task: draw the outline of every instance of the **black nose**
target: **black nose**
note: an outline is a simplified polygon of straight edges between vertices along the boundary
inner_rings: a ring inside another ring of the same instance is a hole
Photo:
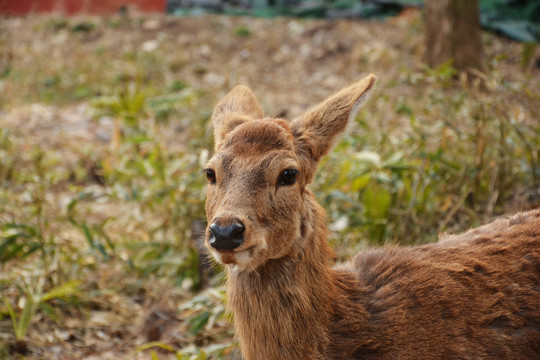
[[[243,235],[245,228],[242,223],[239,221],[227,226],[221,226],[215,223],[211,224],[209,228],[210,233],[209,242],[210,246],[220,251],[231,251],[235,249],[241,245],[245,241]]]

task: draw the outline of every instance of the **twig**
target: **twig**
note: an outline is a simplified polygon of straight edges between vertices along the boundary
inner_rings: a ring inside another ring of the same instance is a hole
[[[438,233],[441,233],[451,219],[454,215],[461,207],[470,193],[471,192],[465,192],[461,197],[454,205],[450,210],[439,226]]]

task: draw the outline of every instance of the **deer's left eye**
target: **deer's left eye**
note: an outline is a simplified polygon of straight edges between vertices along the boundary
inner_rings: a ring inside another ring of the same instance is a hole
[[[292,185],[296,182],[298,174],[299,174],[299,170],[291,168],[283,171],[282,172],[279,177],[278,182],[278,186],[288,186]]]
[[[214,170],[210,169],[207,169],[205,170],[206,176],[208,180],[211,184],[215,184],[216,182],[216,175]]]

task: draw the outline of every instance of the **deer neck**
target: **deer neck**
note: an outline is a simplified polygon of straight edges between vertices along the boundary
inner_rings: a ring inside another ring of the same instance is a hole
[[[303,246],[297,246],[289,256],[267,262],[254,271],[246,272],[238,272],[228,269],[228,287],[229,303],[235,318],[235,328],[245,358],[250,360],[261,359],[322,359],[330,339],[329,329],[336,310],[335,301],[338,297],[343,298],[339,293],[342,289],[335,281],[336,274],[330,265],[332,251],[327,242],[324,210],[313,200],[308,202],[308,209],[303,219],[303,232],[306,237],[302,242]]]

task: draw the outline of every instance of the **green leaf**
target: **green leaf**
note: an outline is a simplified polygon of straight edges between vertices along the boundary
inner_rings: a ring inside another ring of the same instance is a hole
[[[368,216],[375,219],[379,219],[386,218],[390,207],[391,201],[391,195],[385,187],[372,185],[366,191],[363,198],[363,202],[365,210]]]
[[[149,349],[156,348],[160,348],[167,351],[172,352],[174,352],[174,350],[170,345],[160,342],[150,342],[142,345],[136,348],[135,353],[138,353]]]
[[[29,293],[27,293],[25,305],[18,324],[19,325],[16,331],[16,336],[17,340],[22,340],[25,336],[28,330],[29,326],[36,311],[38,305],[35,300],[33,296]]]
[[[41,296],[40,301],[45,302],[57,298],[64,298],[78,293],[81,282],[76,280],[72,280],[67,282],[48,291]]]
[[[211,314],[209,311],[205,311],[200,314],[196,316],[189,320],[189,329],[192,335],[197,335],[204,327],[207,324]]]
[[[357,192],[365,188],[368,184],[371,178],[372,177],[368,174],[364,174],[364,175],[359,176],[354,179],[351,184],[351,190],[355,192]]]
[[[18,334],[18,327],[19,329],[18,323],[15,312],[14,311],[10,303],[7,298],[4,298],[4,303],[5,303],[8,310],[8,312],[12,321],[12,326],[14,330],[16,338],[19,339]]]
[[[354,159],[359,162],[367,165],[372,168],[380,168],[381,166],[381,158],[379,154],[375,152],[369,151],[361,151],[354,154]]]
[[[94,239],[88,227],[85,223],[84,223],[80,225],[82,229],[86,239],[89,244],[91,248],[95,248],[95,244]]]

